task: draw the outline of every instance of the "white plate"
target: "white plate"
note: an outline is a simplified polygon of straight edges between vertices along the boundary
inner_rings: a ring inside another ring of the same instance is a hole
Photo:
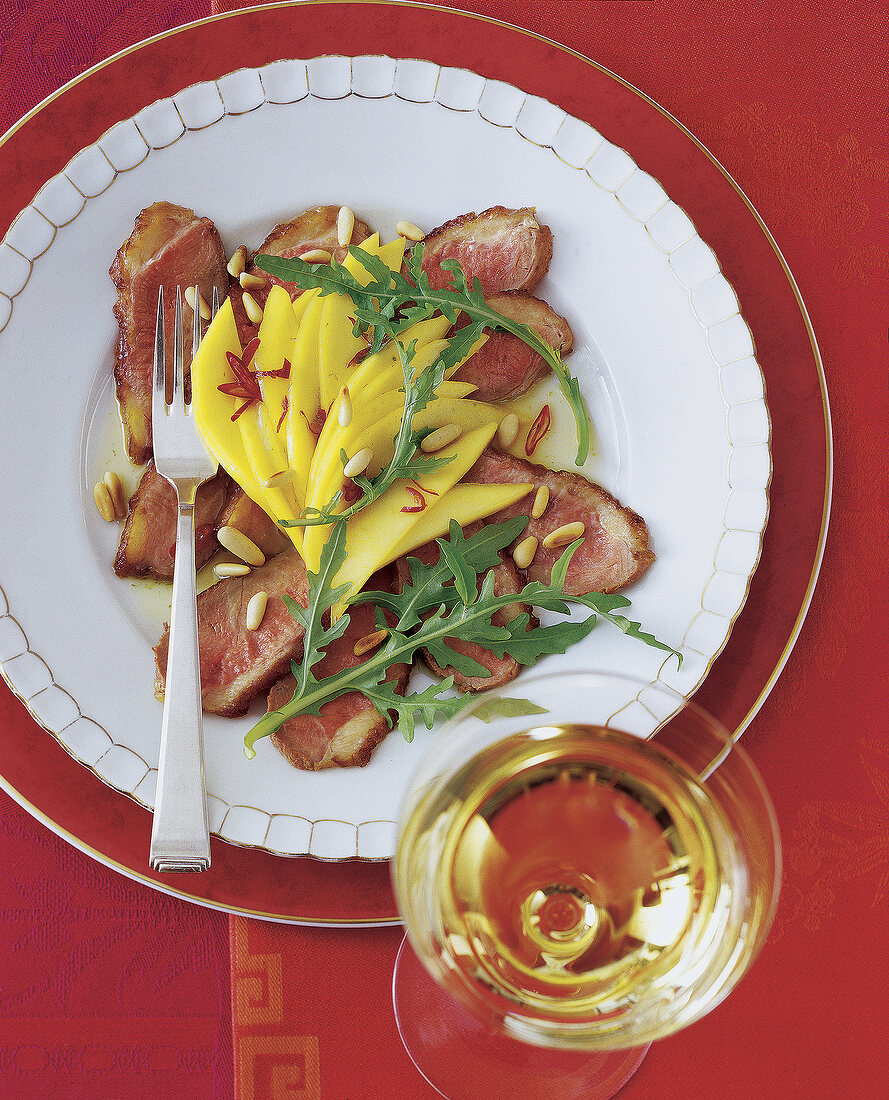
[[[533,204],[556,238],[553,264],[539,293],[570,319],[577,341],[568,366],[580,377],[600,442],[588,473],[646,519],[658,561],[630,591],[632,617],[683,652],[683,666],[603,625],[557,663],[632,671],[691,694],[702,681],[742,608],[759,557],[768,508],[770,422],[751,336],[713,253],[658,183],[588,125],[511,86],[418,60],[327,57],[235,72],[216,82],[192,86],[112,128],[43,187],[0,245],[0,449],[6,474],[0,509],[0,667],[13,689],[66,749],[107,783],[150,807],[154,798],[161,707],[153,697],[153,654],[160,615],[141,585],[117,579],[110,568],[119,531],[97,517],[91,486],[121,451],[119,435],[111,432],[114,292],[107,270],[140,209],[161,198],[190,207],[216,221],[229,252],[241,242],[257,245],[273,224],[319,203],[346,203],[387,237],[402,216],[427,228],[468,210]],[[428,734],[421,729],[412,745],[392,732],[366,768],[306,774],[291,769],[266,740],[252,762],[243,755],[243,736],[251,722],[207,718],[205,732],[211,829],[226,840],[290,856],[389,858],[400,795]]]

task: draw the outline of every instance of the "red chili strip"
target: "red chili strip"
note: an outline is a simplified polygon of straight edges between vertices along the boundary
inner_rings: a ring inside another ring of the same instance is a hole
[[[359,350],[352,358],[347,365],[350,367],[358,366],[367,356],[370,350],[369,346]]]
[[[418,490],[409,485],[405,489],[415,499],[415,504],[411,506],[407,506],[401,509],[401,512],[411,514],[421,512],[427,507],[427,503],[422,493]]]
[[[289,396],[285,394],[282,400],[282,412],[276,426],[276,434],[279,433],[285,418],[289,410]]]
[[[285,358],[283,367],[276,370],[264,371],[256,371],[254,376],[258,378],[271,377],[285,379],[290,379],[291,363]]]
[[[220,392],[236,398],[243,399],[244,403],[235,412],[231,418],[233,422],[248,408],[256,401],[260,401],[262,397],[256,373],[249,370],[249,365],[253,358],[260,343],[259,338],[256,337],[248,343],[240,358],[232,352],[226,352],[227,361],[235,377],[235,382],[219,384],[218,388]]]
[[[412,483],[421,494],[437,496],[440,494],[434,490],[430,490],[421,486],[415,479],[410,479]]]
[[[525,446],[526,455],[530,457],[534,452],[541,441],[551,427],[551,412],[549,404],[543,406],[528,433]]]

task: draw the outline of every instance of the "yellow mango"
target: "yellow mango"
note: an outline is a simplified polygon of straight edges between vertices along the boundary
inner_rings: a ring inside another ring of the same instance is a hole
[[[325,297],[320,324],[318,354],[319,384],[322,406],[328,409],[342,386],[346,384],[354,357],[366,347],[366,339],[353,335],[354,302],[347,294],[330,294]],[[405,238],[397,238],[385,245],[379,245],[379,235],[375,235],[359,247],[366,253],[377,256],[392,270],[398,270],[402,262],[405,245]],[[361,262],[360,257],[350,253],[343,262],[343,266],[361,285],[366,285],[373,279]]]
[[[372,476],[390,462],[394,453],[394,440],[402,420],[404,395],[396,393],[382,396],[368,407],[368,417],[361,417],[361,430],[338,433],[332,430],[325,454],[317,451],[313,466],[309,503],[318,508],[325,506],[341,485],[342,469],[340,450],[345,450],[348,458],[367,447],[374,457],[370,470]],[[414,416],[414,429],[433,429],[452,423],[459,425],[465,433],[493,421],[499,422],[503,411],[491,404],[450,396],[445,391]],[[447,382],[443,386],[449,387],[461,385]]]
[[[387,343],[379,351],[366,358],[351,371],[348,380],[350,392],[368,399],[386,390],[399,389],[403,384],[403,374],[398,353],[391,343]],[[438,315],[413,325],[398,337],[398,343],[406,348],[415,340],[417,351],[433,342],[442,341],[451,326],[445,317]]]
[[[357,592],[375,571],[394,559],[391,548],[407,541],[410,530],[419,520],[423,513],[402,511],[416,504],[414,496],[406,490],[410,482],[398,481],[377,500],[347,521],[347,557],[333,584],[349,584],[352,592]],[[451,457],[452,461],[425,475],[416,484],[428,494],[427,499],[442,497],[465,475],[491,440],[498,426],[497,420],[470,432],[439,453],[441,457]],[[320,545],[317,560],[306,559],[307,567],[317,573],[320,557]],[[342,614],[342,606],[334,609],[333,619]],[[306,532],[318,531],[322,528],[308,528]]]
[[[395,351],[386,346],[378,353],[363,362],[361,368],[370,365],[373,373],[367,377],[351,376],[350,388],[367,400],[384,392],[403,388],[403,372],[400,361]],[[407,347],[414,338],[418,340],[413,363],[414,375],[434,360],[438,353],[423,359],[420,354],[427,344],[425,337],[430,336],[429,343],[435,342],[438,349],[442,351],[448,342],[434,334],[440,331],[447,332],[451,323],[440,324],[445,318],[438,316],[426,321],[420,322],[406,331],[398,342]],[[483,333],[460,361],[447,369],[445,377],[450,380],[467,359],[482,347],[489,337]]]
[[[231,418],[243,402],[220,391],[217,387],[235,380],[227,359],[228,352],[240,357],[242,350],[230,300],[226,299],[206,332],[191,368],[193,409],[197,427],[208,449],[252,498],[257,499],[247,486],[255,482],[250,461],[245,450],[239,425]]]
[[[368,468],[368,476],[376,476],[391,459],[394,452],[393,442],[403,415],[404,394],[397,391],[390,391],[381,395],[355,412],[352,422],[345,428],[339,425],[332,413],[324,427],[331,426],[328,433],[323,432],[313,458],[309,490],[308,503],[317,508],[325,507],[341,488],[343,477],[342,451],[350,458],[364,446],[357,441],[368,434],[374,426],[381,422],[395,425],[387,445],[376,452]],[[464,398],[476,388],[472,384],[446,381],[435,390],[439,399],[446,398],[456,400]]]
[[[227,358],[228,351],[240,358],[242,351],[230,301],[226,300],[207,332],[192,365],[192,390],[195,421],[207,447],[251,499],[274,518],[294,519],[292,509],[281,491],[266,488],[257,472],[252,452],[258,433],[254,404],[236,419],[232,419],[244,400],[223,393],[218,387],[234,380]],[[300,529],[289,529],[288,533],[296,546],[301,546],[302,537]],[[242,423],[246,417],[250,426],[245,434]]]
[[[448,533],[451,519],[455,519],[463,528],[517,502],[529,493],[534,488],[534,484],[483,484],[457,483],[452,489],[426,508],[404,538],[390,548],[393,560],[427,543]]]
[[[290,364],[298,323],[289,294],[283,287],[273,284],[267,299],[258,333],[259,343],[251,365],[258,373],[279,372],[285,369],[285,363]],[[264,376],[258,380],[263,401],[257,405],[257,418],[261,436],[269,448],[276,470],[283,470],[289,467],[283,418],[289,406],[290,381],[289,372],[287,377]]]
[[[292,349],[288,410],[282,430],[286,432],[288,466],[294,471],[294,492],[298,501],[305,502],[312,456],[315,449],[316,437],[309,428],[315,419],[320,403],[317,358],[318,336],[323,299],[313,291],[308,291],[296,301],[311,297],[302,310],[302,316]]]

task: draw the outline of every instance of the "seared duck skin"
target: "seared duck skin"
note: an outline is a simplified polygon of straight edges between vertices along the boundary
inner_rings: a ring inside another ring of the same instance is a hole
[[[546,274],[552,254],[552,234],[548,227],[539,223],[534,210],[528,207],[514,210],[497,205],[479,214],[468,213],[449,221],[425,236],[422,267],[434,289],[449,285],[453,278],[452,273],[442,267],[442,260],[457,259],[469,285],[478,279],[485,296],[513,290],[531,291]]]
[[[124,525],[113,568],[119,577],[152,577],[159,580],[171,580],[173,575],[178,511],[176,492],[172,484],[155,469],[153,462],[149,462],[129,503],[129,512]],[[227,473],[221,470],[199,488],[195,507],[195,552],[196,568],[202,568],[220,548],[215,535],[219,518],[236,487]]]
[[[551,369],[542,357],[519,337],[504,331],[493,331],[484,346],[463,364],[454,376],[456,380],[474,384],[477,388],[474,399],[487,402],[508,401],[524,393]],[[494,309],[503,315],[533,328],[543,340],[564,357],[573,349],[573,334],[569,324],[545,302],[525,292],[514,291],[490,296],[486,301]]]
[[[114,375],[128,454],[134,464],[143,465],[151,456],[151,397],[156,318],[159,286],[165,287],[167,340],[171,348],[173,341],[173,308],[176,287],[198,286],[205,301],[211,303],[215,286],[222,301],[228,292],[229,280],[222,241],[212,221],[198,216],[191,210],[165,202],[157,202],[143,210],[138,217],[132,234],[119,250],[109,272],[119,295],[114,307],[119,329]],[[186,372],[190,365],[192,313],[190,309],[184,308]]]
[[[335,767],[363,766],[368,763],[375,749],[391,730],[388,721],[361,692],[349,692],[321,706],[319,715],[299,715],[284,722],[270,740],[292,766],[304,770],[319,770]],[[343,636],[329,644],[324,655],[312,671],[319,679],[361,664],[372,652],[356,655],[354,651],[357,642],[375,632],[375,609],[369,603],[349,607],[349,624]],[[268,700],[268,711],[279,709],[292,698],[297,683],[290,673],[272,687]],[[399,664],[388,667],[386,677],[399,695],[405,693],[410,672],[410,666]],[[391,590],[392,570],[388,569],[373,577],[369,585],[375,590]]]
[[[202,699],[204,711],[228,717],[237,717],[246,713],[253,699],[286,673],[292,660],[301,657],[304,629],[289,613],[281,597],[285,592],[304,607],[308,601],[308,587],[305,566],[293,547],[242,577],[230,578],[213,585],[197,597]],[[259,591],[266,591],[268,599],[264,617],[258,629],[249,630],[246,621],[246,608],[252,596]],[[156,648],[156,695],[162,699],[165,684],[169,633],[167,628]]]
[[[639,578],[656,558],[649,546],[649,532],[643,519],[599,486],[575,472],[557,472],[488,448],[466,475],[465,482],[488,483],[533,483],[549,490],[549,503],[540,519],[531,518],[520,540],[533,536],[540,541],[531,565],[522,571],[528,580],[550,583],[552,567],[565,550],[565,544],[549,549],[544,546],[546,536],[567,525],[579,522],[584,526],[583,541],[571,560],[564,587],[566,595],[585,595],[591,592],[614,593]],[[527,515],[531,494],[522,501],[491,516],[487,522],[500,522],[517,515]]]

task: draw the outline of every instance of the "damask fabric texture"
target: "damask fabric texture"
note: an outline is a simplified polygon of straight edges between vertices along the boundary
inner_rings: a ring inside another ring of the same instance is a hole
[[[167,0],[81,0],[77,3],[60,4],[51,0],[5,0],[0,9],[0,133],[4,132],[43,99],[92,66],[141,40],[187,22],[207,16],[210,12],[209,0],[182,0],[178,3]]]
[[[98,1096],[128,1100],[150,1100],[177,1095],[222,1100],[231,1098],[233,1081],[227,918],[134,884],[58,838],[0,790],[0,840],[4,877],[0,912],[0,1093],[7,1100],[82,1100]]]
[[[240,1100],[295,1097],[299,1100],[319,1100],[331,1096],[424,1098],[439,1095],[422,1082],[401,1048],[391,1008],[391,972],[403,933],[400,928],[356,929],[293,928],[232,917],[230,923],[232,982],[233,1043],[236,1066],[236,1097]]]

